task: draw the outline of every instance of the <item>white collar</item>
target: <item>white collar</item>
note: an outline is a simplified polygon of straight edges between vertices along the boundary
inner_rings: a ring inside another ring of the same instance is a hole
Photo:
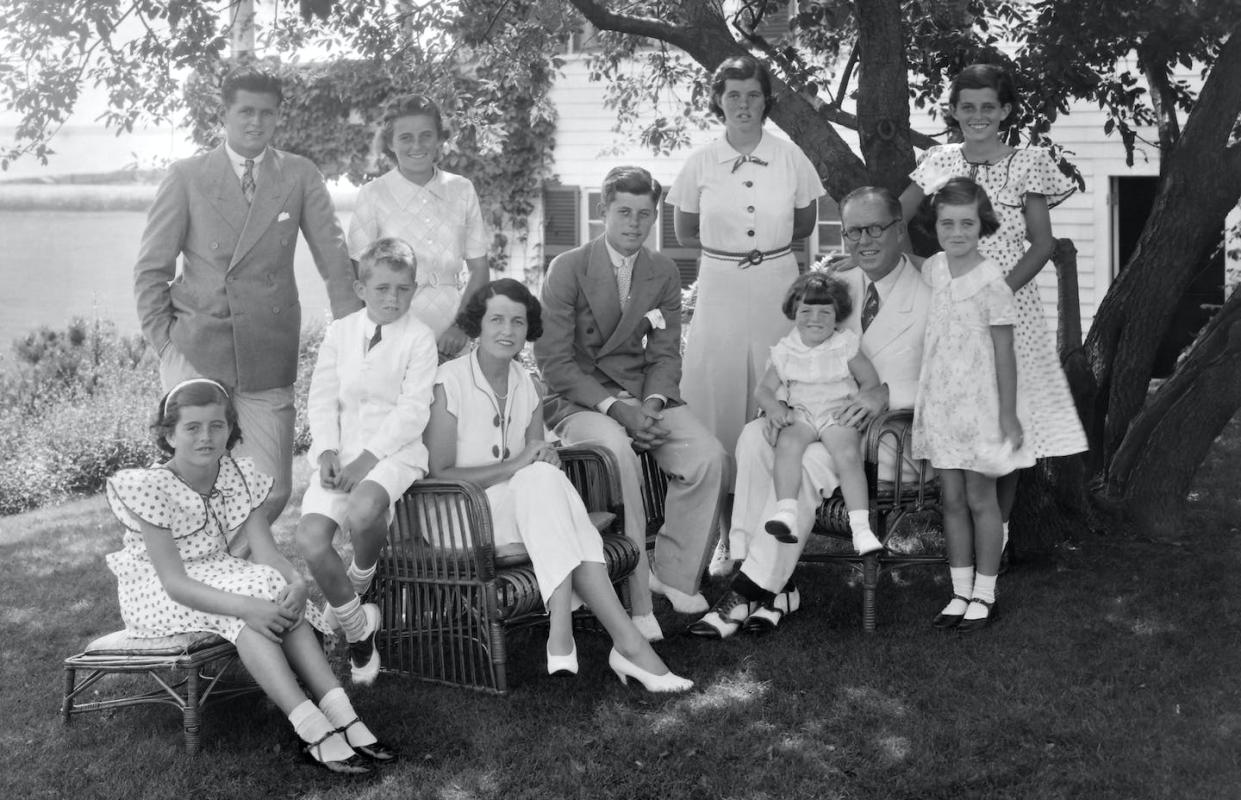
[[[625,266],[632,268],[636,262],[637,257],[641,250],[640,249],[630,256],[625,256],[613,247],[607,239],[605,234],[603,238],[603,242],[609,254],[611,262],[614,268]]]
[[[237,153],[226,141],[224,146],[230,161],[236,171],[240,174],[244,169],[246,160],[251,160]],[[256,166],[261,163],[267,154],[268,148],[265,148],[260,154],[252,159]]]
[[[908,264],[907,258],[902,254],[896,266],[881,279],[873,281],[863,273],[865,287],[874,286],[881,302],[894,290]]]

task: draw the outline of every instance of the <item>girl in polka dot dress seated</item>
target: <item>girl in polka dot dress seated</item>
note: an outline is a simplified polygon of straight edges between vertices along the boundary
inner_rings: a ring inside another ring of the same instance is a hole
[[[290,719],[307,759],[337,774],[358,775],[370,772],[372,763],[392,760],[396,755],[361,722],[335,676],[306,617],[314,608],[308,605],[306,582],[277,548],[260,507],[270,492],[273,479],[257,470],[250,459],[232,459],[228,450],[241,439],[235,410],[227,391],[217,382],[200,378],[179,383],[161,400],[152,430],[156,444],[170,458],[155,468],[122,470],[106,482],[109,505],[124,527],[124,549],[106,556],[108,565],[117,576],[121,613],[129,634],[136,637],[158,637],[191,632],[213,632],[234,643],[245,666],[266,694]],[[252,553],[249,562],[229,554],[226,536],[244,533]]]

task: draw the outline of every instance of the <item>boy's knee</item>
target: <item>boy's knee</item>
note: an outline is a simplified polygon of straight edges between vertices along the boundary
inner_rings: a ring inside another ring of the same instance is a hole
[[[377,526],[387,509],[387,504],[372,496],[359,496],[356,491],[349,499],[346,512],[346,517],[351,535],[357,535],[357,533]]]

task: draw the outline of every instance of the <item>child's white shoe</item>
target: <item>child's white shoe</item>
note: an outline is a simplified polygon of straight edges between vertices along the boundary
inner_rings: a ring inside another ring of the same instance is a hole
[[[764,525],[766,532],[782,543],[793,544],[797,542],[798,538],[795,532],[797,524],[796,514],[785,510],[779,510],[768,519]]]
[[[869,530],[858,532],[853,532],[852,539],[854,548],[860,555],[864,555],[885,549],[882,542]]]

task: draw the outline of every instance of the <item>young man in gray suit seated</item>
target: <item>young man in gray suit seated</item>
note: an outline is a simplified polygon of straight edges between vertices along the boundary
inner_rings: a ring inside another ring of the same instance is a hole
[[[841,203],[842,234],[849,261],[835,273],[848,284],[855,311],[842,323],[860,336],[860,350],[871,360],[883,383],[873,392],[861,392],[844,412],[849,422],[861,428],[885,408],[912,409],[916,397],[931,290],[903,252],[904,235],[900,202],[886,189],[864,186],[847,195]],[[801,598],[791,579],[823,498],[831,495],[839,483],[829,454],[819,442],[811,445],[803,455],[803,475],[798,498],[798,542],[786,545],[764,532],[763,524],[776,505],[772,482],[773,448],[763,439],[761,419],[744,427],[736,449],[737,477],[729,543],[732,557],[742,561],[740,571],[709,613],[689,627],[690,633],[709,638],[725,638],[741,630],[764,632],[777,628],[783,617],[798,610]],[[881,477],[893,474],[895,455],[885,461],[881,451],[879,469]]]
[[[275,481],[264,510],[270,520],[278,516],[290,496],[294,422],[293,385],[296,377],[301,317],[293,261],[299,230],[304,234],[327,287],[334,317],[340,318],[362,306],[353,289],[353,271],[342,232],[321,174],[310,160],[269,147],[279,122],[283,91],[277,76],[252,66],[232,70],[222,81],[221,121],[227,141],[212,151],[173,163],[153,200],[134,273],[137,307],[144,336],[159,356],[161,380],[165,392],[187,378],[206,377],[230,386],[244,439],[233,454],[248,456]]]
[[[601,205],[605,228],[604,236],[554,259],[542,289],[543,336],[534,343],[534,352],[549,393],[545,406],[547,423],[566,444],[595,443],[612,450],[619,464],[626,533],[642,550],[642,559],[630,583],[635,623],[652,642],[663,635],[652,613],[650,591],[664,594],[679,613],[700,613],[708,607],[698,585],[717,529],[728,461],[722,446],[680,399],[681,291],[679,273],[672,260],[643,246],[656,219],[662,187],[644,168],[616,167],[604,179]],[[649,450],[670,478],[662,528],[657,535],[653,565],[647,566],[641,465],[634,449]]]

